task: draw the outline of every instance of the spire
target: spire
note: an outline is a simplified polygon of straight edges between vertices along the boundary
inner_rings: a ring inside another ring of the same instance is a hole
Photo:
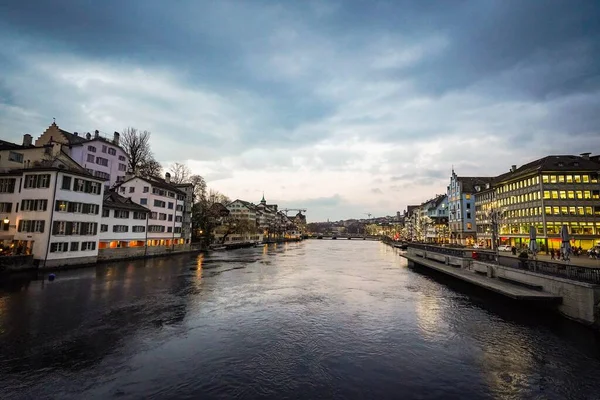
[[[266,204],[266,201],[264,195],[264,191],[262,197],[262,198],[260,203],[262,204]]]

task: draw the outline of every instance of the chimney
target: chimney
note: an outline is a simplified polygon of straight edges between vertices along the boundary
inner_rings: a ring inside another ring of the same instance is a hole
[[[26,147],[30,147],[32,144],[32,136],[29,134],[24,134],[23,138],[23,142],[22,145]]]
[[[166,173],[165,174],[165,179],[166,183],[170,183],[171,176],[169,172],[168,172]]]
[[[512,165],[510,171],[511,172],[515,172],[517,168],[517,165]]]
[[[88,131],[88,133],[86,133],[86,139],[89,140],[91,139],[91,135]]]
[[[78,136],[78,132],[73,132],[74,136],[78,137],[76,136]]]
[[[119,146],[120,139],[120,135],[119,133],[115,131],[114,134],[113,139],[113,143],[118,146]]]
[[[99,138],[99,131],[97,130],[95,130],[94,134],[94,138],[97,139]]]
[[[590,158],[590,154],[592,154],[588,152],[586,153],[581,153],[580,156],[585,160],[589,160]]]

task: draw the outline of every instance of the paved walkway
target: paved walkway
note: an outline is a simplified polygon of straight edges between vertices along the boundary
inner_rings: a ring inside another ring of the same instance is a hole
[[[402,256],[414,262],[470,283],[514,299],[520,300],[546,302],[554,302],[559,301],[562,297],[545,292],[535,290],[511,284],[497,279],[489,278],[486,276],[477,274],[474,272],[456,267],[449,266],[436,261],[406,254],[399,254]]]
[[[551,260],[550,255],[538,254],[537,259],[541,261],[555,262],[561,264],[578,266],[592,268],[600,268],[600,259],[591,259],[586,255],[580,255],[579,257],[571,255],[570,261],[555,260]],[[499,255],[517,258],[518,257],[509,252],[500,252]]]

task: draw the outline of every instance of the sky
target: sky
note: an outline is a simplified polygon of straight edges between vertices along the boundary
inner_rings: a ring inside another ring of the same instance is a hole
[[[257,203],[264,193],[267,201],[283,208],[307,208],[308,221],[366,218],[366,214],[391,215],[445,192],[453,168],[459,176],[493,176],[548,154],[600,153],[600,2],[571,0],[325,1],[157,1],[14,0],[0,3],[0,138],[20,142],[26,132],[38,137],[54,119],[66,131],[112,133],[130,126],[151,131],[152,151],[164,166],[181,161],[206,179],[209,186],[229,196]]]

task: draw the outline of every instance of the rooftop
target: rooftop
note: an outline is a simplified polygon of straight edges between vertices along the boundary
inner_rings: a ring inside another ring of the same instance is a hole
[[[114,191],[110,191],[105,194],[103,201],[103,207],[114,209],[119,209],[145,212],[149,212],[150,210],[134,202],[129,198],[124,197],[120,195]]]

